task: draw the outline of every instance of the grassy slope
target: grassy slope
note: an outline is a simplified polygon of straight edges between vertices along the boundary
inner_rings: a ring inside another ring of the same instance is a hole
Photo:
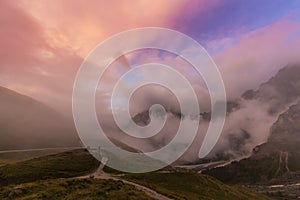
[[[41,181],[30,183],[23,184],[16,186],[9,186],[4,188],[0,190],[0,199],[7,200],[5,199],[27,200],[36,199],[59,200],[73,200],[78,199],[83,200],[100,199],[98,200],[107,199],[113,199],[124,200],[128,199],[137,200],[148,200],[152,199],[143,192],[138,190],[133,186],[125,184],[120,181],[106,180],[84,179],[75,179],[71,180],[61,179],[53,180]]]
[[[220,180],[226,183],[230,183],[237,184],[237,183],[244,184],[257,184],[261,182],[266,182],[274,177],[278,168],[279,160],[279,154],[275,153],[268,156],[259,159],[253,158],[247,158],[238,162],[234,162],[224,167],[216,168],[205,171],[202,173],[215,177]]]
[[[47,156],[30,160],[10,164],[0,167],[0,186],[5,184],[15,184],[47,179],[62,178],[73,177],[87,174],[95,170],[99,166],[99,162],[95,159],[89,154],[83,150],[77,150],[70,152],[66,152],[54,155]]]
[[[0,167],[0,185],[8,185],[0,194],[4,197],[9,194],[7,192],[14,188],[25,187],[23,191],[27,191],[25,196],[23,195],[21,199],[35,199],[42,198],[44,194],[49,199],[59,199],[56,194],[67,195],[62,199],[85,199],[75,195],[81,195],[86,198],[90,192],[93,194],[101,194],[101,190],[106,190],[101,180],[89,180],[93,183],[82,183],[81,180],[77,180],[73,183],[65,179],[58,179],[78,176],[88,174],[96,169],[99,164],[92,156],[83,150],[78,150],[70,152],[66,152],[58,154],[7,165]],[[229,186],[222,183],[213,178],[203,175],[190,172],[182,172],[164,173],[154,172],[143,174],[126,174],[124,178],[151,188],[161,193],[176,199],[237,199],[266,199],[268,198],[244,188],[233,186]],[[130,197],[131,192],[126,190],[121,189],[114,194],[119,199],[124,197],[134,199]],[[107,182],[107,187],[114,187],[115,181]],[[65,184],[73,184],[72,187],[64,187]],[[107,190],[105,194],[111,195]],[[74,194],[71,194],[71,190],[74,190]],[[98,183],[99,188],[95,187]],[[101,199],[99,195],[96,198]]]
[[[136,174],[126,174],[125,179],[144,185],[155,190],[159,192],[175,199],[187,199],[191,200],[196,199],[231,199],[229,200],[240,199],[250,200],[255,199],[269,199],[268,197],[259,194],[248,189],[242,187],[232,186],[226,185],[215,179],[208,176],[190,172],[188,173],[177,173],[158,173]]]
[[[286,171],[284,158],[282,158],[282,162],[280,166],[280,152],[276,151],[270,154],[258,157],[253,156],[242,160],[238,162],[234,162],[229,165],[223,167],[211,169],[203,172],[208,175],[212,176],[226,183],[235,184],[260,184],[267,183],[275,178],[277,178],[285,175],[287,171]],[[296,152],[289,152],[288,163],[287,165],[290,171],[300,171],[300,153]]]

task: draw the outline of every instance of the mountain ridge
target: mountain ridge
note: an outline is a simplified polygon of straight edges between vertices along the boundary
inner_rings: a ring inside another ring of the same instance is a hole
[[[70,146],[79,146],[79,141],[77,137],[76,132],[70,120],[69,121],[62,115],[52,108],[32,98],[4,87],[0,87],[0,127],[1,135],[6,136],[0,139],[0,149],[5,150],[31,148]]]
[[[272,125],[270,137],[267,142],[254,148],[251,156],[238,162],[234,162],[226,166],[205,171],[204,173],[215,177],[224,182],[237,183],[257,183],[278,183],[287,182],[294,183],[300,182],[300,153],[299,149],[300,141],[300,102],[293,105],[285,112],[279,116],[277,121]]]

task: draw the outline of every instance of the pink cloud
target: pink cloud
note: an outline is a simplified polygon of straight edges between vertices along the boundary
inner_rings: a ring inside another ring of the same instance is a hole
[[[292,42],[288,39],[296,32],[300,30],[300,23],[291,20],[287,18],[283,18],[275,23],[253,31],[235,38],[233,38],[236,42],[217,55],[213,56],[223,76],[227,91],[228,96],[233,97],[237,97],[243,92],[248,89],[255,89],[263,82],[267,80],[281,68],[290,63],[299,61],[296,54],[300,51],[299,47],[300,37],[295,37]],[[222,45],[224,41],[222,39],[219,44]],[[218,45],[218,42],[214,43]]]
[[[195,2],[191,4],[186,1],[146,1],[142,0],[134,3],[130,1],[112,1],[108,2],[75,0],[71,6],[68,1],[32,1],[25,0],[17,2],[1,1],[0,12],[0,42],[1,46],[0,55],[0,84],[16,90],[55,106],[63,107],[67,106],[70,111],[71,94],[75,75],[83,59],[97,44],[113,34],[132,28],[144,26],[161,26],[168,27],[170,22],[168,19],[184,7],[188,8],[190,17],[215,5],[218,1],[213,1],[208,4],[203,1]],[[296,40],[291,43],[286,41],[295,31],[299,30],[299,23],[286,19],[282,19],[276,23],[234,38],[224,38],[218,41],[207,42],[212,46],[224,45],[226,49],[214,58],[223,74],[229,96],[237,96],[246,89],[257,87],[262,81],[266,80],[280,68],[295,57],[300,41]],[[115,82],[115,73],[113,69],[107,77],[106,82]]]
[[[132,28],[144,26],[167,26],[168,16],[175,12],[181,5],[184,1],[173,2],[171,7],[171,0],[165,1],[147,1],[143,0],[133,3],[130,1],[113,1],[107,2],[78,0],[72,1],[72,5],[67,1],[25,1],[14,2],[5,0],[0,2],[0,23],[1,27],[0,36],[0,43],[1,47],[0,54],[0,84],[4,86],[33,97],[44,102],[60,109],[66,110],[71,114],[71,96],[74,79],[77,71],[84,58],[97,44],[113,34]]]
[[[14,2],[8,1],[0,1],[0,24],[1,28],[0,35],[0,62],[0,83],[1,85],[36,98],[53,106],[64,106],[71,101],[65,98],[70,97],[73,78],[82,60],[79,56],[67,50],[51,45],[43,28],[35,18],[22,9],[22,6]]]
[[[84,56],[96,46],[100,42],[114,34],[130,29],[147,26],[168,26],[169,16],[173,15],[181,6],[185,1],[175,1],[170,0],[162,1],[157,0],[151,1],[143,0],[137,1],[133,3],[129,0],[121,1],[96,1],[94,0],[87,2],[83,0],[78,0],[72,1],[72,5],[67,1],[61,1],[57,0],[49,2],[43,1],[31,1],[23,0],[23,6],[28,12],[34,16],[41,22],[55,42],[73,49],[80,52]]]

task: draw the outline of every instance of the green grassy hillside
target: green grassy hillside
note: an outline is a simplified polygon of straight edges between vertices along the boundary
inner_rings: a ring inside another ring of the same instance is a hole
[[[16,163],[14,163],[3,166],[0,167],[0,185],[15,184],[30,182],[47,179],[64,178],[73,177],[83,175],[90,173],[95,170],[99,166],[99,162],[94,158],[87,152],[83,150],[73,150],[75,151],[65,152],[61,153],[33,159]]]
[[[126,199],[139,200],[151,200],[152,198],[148,196],[143,192],[138,190],[133,186],[124,183],[120,181],[92,179],[75,179],[71,180],[63,179],[40,181],[2,188],[0,191],[0,199],[7,200],[11,199],[20,200],[46,199],[49,200],[86,200],[98,199],[100,200],[109,199],[128,200]]]
[[[204,173],[215,177],[224,182],[234,184],[238,183],[247,184],[257,184],[261,182],[265,182],[271,179],[275,176],[277,171],[279,167],[279,156],[276,152],[272,154],[259,158],[252,158],[252,157],[244,159],[238,162],[233,162],[229,165],[223,167],[211,169],[203,172]]]
[[[245,200],[260,199],[270,199],[265,196],[252,191],[246,188],[237,186],[230,186],[223,183],[211,177],[204,175],[196,173],[190,172],[185,172],[163,173],[155,172],[157,173],[135,174],[126,174],[125,179],[144,185],[157,191],[165,195],[175,199],[190,199],[188,200],[209,199],[237,200],[241,199]]]
[[[133,186],[126,184],[121,181],[90,179],[73,179],[70,177],[77,177],[83,175],[91,174],[99,166],[99,162],[95,159],[87,152],[83,150],[74,150],[76,151],[66,152],[11,164],[0,167],[0,180],[1,186],[0,199],[8,199],[11,194],[16,199],[113,199],[150,199],[147,195],[136,190]],[[174,199],[222,199],[226,200],[243,199],[259,199],[263,200],[268,198],[243,187],[231,186],[225,184],[211,177],[193,172],[186,172],[173,171],[171,172],[156,172],[141,174],[130,174],[126,173],[125,175],[118,174],[118,179],[125,179],[145,186]],[[117,172],[106,167],[106,172]]]

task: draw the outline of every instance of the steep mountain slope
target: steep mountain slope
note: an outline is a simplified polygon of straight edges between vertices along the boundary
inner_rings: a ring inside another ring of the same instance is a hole
[[[210,154],[206,158],[199,160],[193,160],[194,163],[205,163],[213,161],[226,161],[242,157],[248,156],[256,145],[266,142],[266,140],[269,134],[269,129],[276,120],[280,113],[284,112],[289,106],[297,101],[300,97],[300,67],[299,63],[294,65],[288,65],[277,72],[274,76],[264,83],[256,90],[248,90],[238,99],[227,102],[227,116],[224,129],[218,143]],[[138,125],[145,126],[150,122],[149,111],[144,111],[134,116],[133,119]],[[185,117],[181,113],[170,110],[167,110],[168,118],[177,119],[172,121],[173,125],[181,119]],[[199,113],[203,122],[207,124],[210,120],[210,112]],[[167,132],[167,137],[172,134],[173,129]],[[161,144],[156,141],[153,145],[157,146]],[[166,141],[169,141],[169,138],[162,138]],[[202,142],[197,142],[198,146]],[[204,125],[200,128],[205,129]]]
[[[251,184],[264,183],[275,183],[279,184],[296,183],[300,182],[300,108],[300,101],[297,104],[290,107],[285,113],[281,114],[276,122],[272,127],[270,136],[267,143],[258,146],[253,150],[253,154],[248,158],[238,162],[234,162],[227,166],[213,169],[203,172],[206,174],[211,175],[225,182],[236,183],[247,183]]]
[[[76,133],[71,122],[66,119],[60,114],[51,108],[31,98],[8,89],[1,87],[0,88],[0,150],[30,148],[56,147],[61,146],[78,146],[78,141]]]
[[[275,114],[282,111],[288,105],[292,103],[296,100],[300,98],[300,65],[289,65],[279,70],[277,74],[266,82],[261,85],[257,91],[249,90],[245,92],[242,96],[244,99],[251,100],[255,99],[261,102],[270,104],[269,113],[271,114]]]
[[[300,65],[289,65],[279,70],[275,76],[271,78],[266,82],[262,84],[256,91],[252,90],[249,90],[242,94],[241,98],[234,101],[227,101],[227,112],[230,113],[235,111],[240,108],[241,104],[240,99],[251,100],[256,100],[260,102],[269,104],[270,108],[269,110],[270,114],[275,114],[282,111],[288,105],[292,103],[300,97]],[[149,115],[149,111],[146,111],[139,113],[133,117],[133,120],[141,125],[147,125],[150,120]],[[185,117],[179,112],[177,112],[170,110],[166,110],[167,113],[170,113],[179,118]],[[202,112],[204,113],[199,113],[206,121],[210,120],[210,113]]]
[[[260,86],[256,91],[252,90],[246,91],[241,97],[235,101],[235,104],[231,104],[226,121],[224,133],[222,135],[222,142],[226,141],[228,145],[224,148],[219,149],[215,153],[216,160],[229,159],[246,156],[250,154],[253,148],[257,145],[265,142],[269,134],[269,129],[274,122],[275,122],[279,115],[300,99],[300,64],[296,65],[288,65],[280,70],[271,78],[266,82],[260,85]],[[229,124],[236,124],[232,125],[227,126]]]

